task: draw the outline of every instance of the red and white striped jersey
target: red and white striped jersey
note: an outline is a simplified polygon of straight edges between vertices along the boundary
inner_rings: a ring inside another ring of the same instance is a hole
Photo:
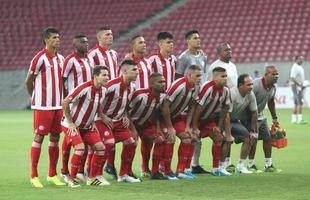
[[[31,108],[41,110],[56,110],[62,108],[62,74],[62,70],[64,59],[64,57],[56,52],[53,56],[47,49],[43,49],[32,59],[30,67],[28,73],[30,74],[34,74],[35,76],[33,93],[32,94],[32,101]]]
[[[151,67],[149,62],[148,59],[144,58],[139,58],[137,57],[132,53],[131,58],[139,64],[137,65],[139,73],[135,82],[135,87],[136,89],[143,88],[149,88],[149,79],[151,72]]]
[[[196,88],[190,88],[188,79],[187,77],[183,77],[183,78],[178,79],[172,83],[172,85],[168,91],[167,92],[166,99],[170,101],[170,108],[171,118],[175,118],[176,117],[184,111],[187,107],[192,99],[196,100],[197,99],[197,95],[195,89]]]
[[[118,77],[117,66],[117,62],[118,56],[116,51],[111,49],[105,49],[100,46],[98,45],[100,44],[96,44],[96,45],[94,48],[90,49],[88,53],[88,57],[94,67],[99,65],[103,65],[107,67],[109,70],[109,79],[111,80],[117,77]]]
[[[177,59],[176,58],[174,55],[170,55],[168,59],[163,57],[163,56],[159,51],[158,53],[149,57],[149,61],[151,66],[151,70],[152,72],[156,72],[162,74],[165,78],[166,82],[165,87],[165,91],[167,91],[168,90],[175,79],[175,68]]]
[[[92,66],[90,63],[90,61],[87,57],[83,59],[78,56],[76,52],[72,52],[69,56],[67,56],[64,62],[63,72],[62,76],[67,79],[63,86],[65,86],[68,93],[68,94],[76,87],[82,83],[86,82],[90,80],[91,80]]]
[[[74,124],[79,128],[83,129],[87,129],[91,128],[92,123],[94,120],[96,113],[98,112],[100,108],[100,104],[101,104],[105,94],[101,88],[97,89],[95,88],[93,80],[83,83],[70,92],[68,96],[71,102],[70,107],[70,113],[72,117]],[[61,124],[66,127],[68,128],[68,122],[66,118],[66,117],[62,120]]]
[[[114,121],[119,121],[123,119],[128,103],[131,98],[134,91],[134,83],[130,83],[130,85],[126,87],[124,80],[122,76],[119,77],[109,81],[106,85],[106,95],[104,100],[102,106],[103,113],[107,115],[109,117]],[[98,117],[96,117],[96,121],[97,120],[101,119]]]
[[[214,81],[208,81],[204,83],[200,89],[199,96],[198,104],[202,106],[202,114],[200,117],[200,119],[214,118],[218,117],[221,110],[224,105],[230,106],[231,105],[231,101],[229,89],[228,87],[218,88],[217,87]]]
[[[158,110],[164,98],[164,94],[161,94],[161,95],[157,97],[153,97],[151,94],[151,89],[149,88],[145,88],[143,89],[139,89],[134,92],[131,99],[129,103],[128,110],[130,116],[135,125],[139,125],[140,126],[144,124],[149,121],[155,120],[154,115]]]

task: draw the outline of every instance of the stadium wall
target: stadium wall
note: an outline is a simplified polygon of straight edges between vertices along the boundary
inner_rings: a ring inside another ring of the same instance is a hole
[[[22,70],[16,70],[0,71],[0,110],[28,109],[30,105],[30,99],[27,95],[24,82],[27,74],[27,68]],[[288,91],[291,92],[290,88],[286,88],[291,66],[292,66],[293,62],[269,62],[267,63],[237,63],[238,74],[244,73],[248,73],[252,76],[254,74],[254,70],[258,70],[260,75],[264,75],[264,69],[266,65],[272,64],[278,67],[280,71],[280,77],[278,81],[278,86],[283,88],[279,97],[279,108],[285,108],[291,106],[291,93],[287,94],[289,96],[283,97],[282,93],[286,94]],[[306,80],[310,80],[310,69],[308,66],[310,65],[310,61],[306,61],[303,65],[305,70],[305,74]],[[306,95],[307,97],[306,102],[310,102],[310,95]],[[283,101],[284,98],[288,101]],[[310,93],[308,90],[306,94]]]

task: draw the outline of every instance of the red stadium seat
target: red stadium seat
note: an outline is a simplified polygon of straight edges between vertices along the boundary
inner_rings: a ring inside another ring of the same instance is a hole
[[[12,67],[12,69],[25,67],[25,63],[29,64],[30,60],[39,49],[43,48],[40,39],[40,33],[46,26],[56,26],[61,32],[61,47],[59,52],[66,56],[72,49],[71,38],[78,33],[83,33],[89,36],[90,46],[94,45],[96,41],[95,36],[95,32],[97,28],[103,25],[107,25],[111,27],[116,38],[120,32],[127,31],[130,27],[135,26],[141,21],[163,9],[165,5],[172,3],[172,0],[153,1],[145,0],[136,1],[132,0],[124,0],[119,3],[119,1],[107,0],[105,1],[95,0],[91,2],[86,1],[82,1],[72,4],[73,1],[55,0],[39,1],[41,0],[27,0],[21,1],[17,0],[1,1],[0,13],[2,28],[2,37],[8,38],[5,50],[1,50],[2,57],[7,57],[0,64],[0,69],[5,68]],[[18,56],[21,60],[16,59],[17,52],[18,50]],[[36,48],[28,49],[33,46]],[[29,50],[31,55],[29,57]]]

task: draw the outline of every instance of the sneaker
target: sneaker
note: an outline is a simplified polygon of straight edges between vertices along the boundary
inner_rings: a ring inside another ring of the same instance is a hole
[[[81,187],[80,182],[79,184],[79,180],[75,179],[70,179],[72,178],[69,179],[67,185],[68,183],[68,187],[72,188],[76,188]]]
[[[64,182],[68,184],[69,178],[70,180],[70,175],[69,174],[65,174],[61,173],[61,178],[62,178]]]
[[[163,174],[158,171],[154,174],[151,174],[150,179],[155,180],[168,180],[168,177],[163,175]]]
[[[193,178],[191,179],[195,179],[198,177],[192,174],[192,170],[190,169],[184,169],[184,174],[188,175],[186,176]]]
[[[112,176],[112,178],[117,180],[118,178],[116,168],[108,165],[107,163],[104,168],[104,171],[110,175]]]
[[[237,167],[236,169],[236,173],[247,174],[252,174],[253,172],[248,170],[247,168],[243,166],[244,167]]]
[[[275,168],[272,164],[271,166],[265,167],[264,172],[274,172],[279,173],[283,171],[280,169]]]
[[[178,180],[178,178],[176,176],[173,172],[169,172],[168,174],[164,175],[163,176],[167,178],[169,180]]]
[[[47,175],[47,180],[48,182],[53,184],[57,186],[64,186],[67,184],[63,182],[57,177],[59,176],[56,175],[52,177],[48,176]]]
[[[31,185],[36,188],[43,188],[43,186],[38,177],[33,177],[35,178],[31,178],[30,181]]]
[[[182,179],[184,179],[191,180],[195,178],[191,177],[184,173],[181,172],[176,174],[177,178]]]
[[[136,183],[141,182],[141,180],[130,176],[126,174],[122,176],[119,176],[117,181],[119,182],[123,182]]]
[[[215,176],[231,176],[232,174],[227,171],[225,170],[227,169],[221,168],[217,168],[219,169],[215,169],[212,171],[212,175]]]
[[[139,179],[142,183],[142,181],[137,175],[132,172],[130,173],[128,173],[128,175],[136,179]]]
[[[87,182],[86,184],[90,186],[101,186],[112,185],[102,176],[98,176],[94,178],[89,178],[88,177]]]
[[[227,172],[231,173],[235,172],[236,168],[232,163],[231,165],[227,166],[226,169]]]
[[[252,171],[254,173],[262,173],[263,171],[257,168],[255,164],[250,167],[248,165],[248,170]]]
[[[307,121],[302,119],[301,121],[297,122],[297,124],[299,124],[303,125],[304,124],[308,124],[308,122]]]
[[[140,177],[143,178],[150,178],[151,176],[151,172],[149,171],[142,171]]]
[[[80,180],[80,182],[85,183],[87,182],[87,176],[83,173],[77,173],[76,176],[76,178]]]
[[[210,172],[202,168],[203,167],[199,165],[197,166],[192,166],[192,173],[195,174],[210,174]]]

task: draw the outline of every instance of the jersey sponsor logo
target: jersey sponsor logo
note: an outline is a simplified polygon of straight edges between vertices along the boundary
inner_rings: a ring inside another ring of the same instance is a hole
[[[46,128],[42,125],[39,125],[38,129],[42,131],[43,130]]]
[[[104,134],[106,136],[108,136],[110,134],[109,131],[105,131]]]

